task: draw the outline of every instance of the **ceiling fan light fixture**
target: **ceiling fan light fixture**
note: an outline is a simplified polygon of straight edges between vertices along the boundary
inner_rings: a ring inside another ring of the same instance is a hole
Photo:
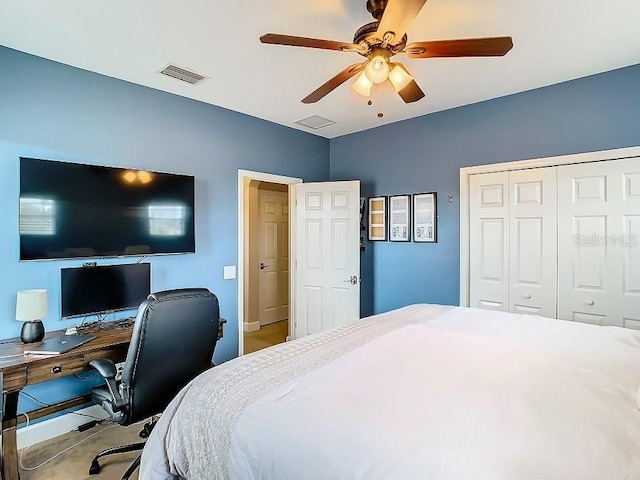
[[[397,93],[406,87],[410,82],[414,80],[412,76],[403,68],[397,64],[391,64],[392,68],[389,74],[388,78]]]
[[[373,84],[367,77],[364,71],[358,76],[355,82],[352,83],[351,88],[357,93],[363,96],[368,97],[370,96],[371,89]]]
[[[364,72],[369,81],[376,84],[382,83],[388,78],[390,70],[388,60],[384,56],[380,55],[374,55],[367,64]]]
[[[405,103],[415,103],[426,96],[405,66],[399,62],[391,63],[390,59],[399,54],[405,54],[410,58],[494,57],[503,56],[513,48],[513,39],[509,37],[464,38],[458,39],[414,42],[408,45],[407,30],[423,8],[427,0],[366,0],[368,10],[376,20],[360,27],[355,33],[351,43],[331,40],[272,33],[263,34],[260,38],[261,43],[357,53],[367,59],[363,62],[350,65],[301,100],[303,104],[315,103],[349,80],[358,76],[351,86],[353,90],[361,95],[369,97],[374,83],[380,85],[388,80],[396,92]]]

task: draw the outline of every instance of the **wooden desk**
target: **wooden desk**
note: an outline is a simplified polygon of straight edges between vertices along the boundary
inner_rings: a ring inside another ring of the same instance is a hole
[[[22,343],[18,337],[0,341],[0,370],[3,396],[2,409],[2,480],[19,480],[17,441],[16,431],[18,423],[25,420],[20,419],[17,412],[19,393],[26,386],[40,383],[82,372],[90,368],[88,362],[99,358],[110,359],[116,363],[124,361],[132,333],[132,326],[118,327],[116,322],[110,322],[88,331],[80,332],[95,335],[96,338],[61,355],[23,355],[24,350],[30,346]],[[69,408],[91,402],[91,395],[86,395],[61,402],[29,412],[30,419],[36,419]],[[47,332],[45,339],[53,338],[64,335],[64,330]],[[221,318],[218,333],[218,340],[222,338],[225,320]]]
[[[19,480],[16,431],[19,421],[17,412],[19,393],[25,386],[40,383],[85,371],[89,368],[88,364],[92,359],[105,358],[118,362],[124,361],[132,333],[132,327],[118,328],[107,323],[101,328],[96,328],[87,333],[95,335],[95,339],[70,351],[60,355],[23,355],[23,350],[29,346],[22,343],[19,338],[11,339],[0,342],[0,371],[4,375],[2,388],[4,398],[2,416],[2,480]],[[90,394],[75,398],[28,413],[32,420],[65,409],[91,402]],[[64,335],[64,331],[55,331],[46,333],[46,339]]]

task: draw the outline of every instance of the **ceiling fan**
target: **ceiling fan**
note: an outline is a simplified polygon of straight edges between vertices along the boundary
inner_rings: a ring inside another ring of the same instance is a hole
[[[366,5],[367,9],[376,20],[361,27],[355,33],[353,43],[269,33],[260,37],[261,43],[314,48],[357,53],[367,58],[364,62],[351,65],[339,73],[302,100],[304,104],[314,103],[354,76],[360,74],[351,87],[363,96],[369,96],[373,85],[382,83],[388,80],[405,103],[415,102],[423,98],[424,94],[407,69],[402,63],[389,61],[394,55],[405,54],[410,58],[504,56],[513,46],[512,37],[496,37],[417,42],[407,44],[406,30],[417,16],[427,0],[367,0]]]

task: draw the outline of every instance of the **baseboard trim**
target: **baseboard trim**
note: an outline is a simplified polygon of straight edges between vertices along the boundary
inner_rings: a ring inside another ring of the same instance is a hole
[[[288,321],[287,317],[283,319],[279,319],[268,321],[260,322],[260,325],[261,327],[269,325],[276,323]]]
[[[77,429],[79,426],[91,421],[91,418],[81,415],[70,413],[60,416],[18,429],[17,434],[17,443],[18,449],[29,447],[37,443],[51,439]],[[78,410],[75,412],[102,419],[110,418],[103,408],[97,405],[93,405],[89,407]]]
[[[261,322],[258,321],[254,322],[245,322],[243,326],[244,328],[244,332],[250,333],[251,332],[259,331],[260,329],[260,323]]]

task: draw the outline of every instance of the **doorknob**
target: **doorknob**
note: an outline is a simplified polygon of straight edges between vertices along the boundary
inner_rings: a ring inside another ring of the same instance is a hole
[[[259,266],[260,269],[263,270],[267,267],[269,266],[269,265],[262,262],[261,262]]]
[[[357,285],[358,283],[358,278],[356,275],[352,275],[348,280],[344,280],[345,283],[349,283],[353,285]]]
[[[588,300],[586,303],[588,304],[586,305],[592,306],[596,303],[592,300]]]
[[[532,298],[531,294],[525,294],[524,297],[526,299],[530,299]]]

